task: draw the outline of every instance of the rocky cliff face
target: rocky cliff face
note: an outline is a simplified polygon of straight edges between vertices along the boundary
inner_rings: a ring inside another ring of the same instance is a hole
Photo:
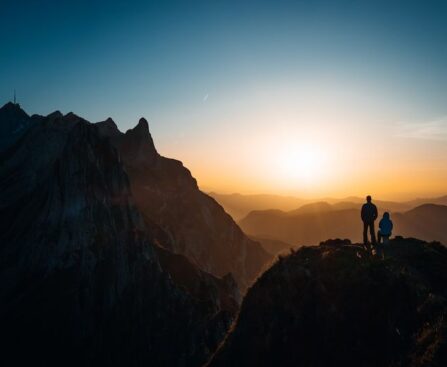
[[[0,316],[2,348],[2,360],[8,365],[104,365],[154,365],[197,366],[204,362],[225,333],[237,309],[237,290],[231,276],[221,279],[204,272],[182,256],[157,247],[157,240],[170,237],[156,225],[144,220],[132,198],[128,175],[117,151],[108,140],[100,136],[98,127],[72,114],[55,113],[31,126],[15,144],[0,153],[0,271]]]
[[[245,236],[233,220],[216,201],[199,190],[196,181],[180,161],[164,158],[156,152],[146,119],[141,119],[136,127],[123,134],[118,131],[113,121],[109,120],[97,124],[103,136],[107,136],[117,148],[130,179],[131,188],[137,206],[145,219],[160,227],[169,237],[159,241],[163,246],[177,253],[185,255],[189,260],[204,270],[220,277],[231,273],[243,291],[270,262],[272,257],[259,244]]]
[[[447,249],[438,243],[427,243],[418,240],[398,238],[392,241],[386,249],[385,260],[368,256],[360,245],[351,245],[349,241],[327,241],[316,247],[305,247],[285,257],[281,257],[249,290],[243,302],[237,323],[209,364],[211,366],[423,366],[447,366]]]

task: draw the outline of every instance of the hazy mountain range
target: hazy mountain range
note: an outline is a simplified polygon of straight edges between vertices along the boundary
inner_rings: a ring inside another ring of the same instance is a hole
[[[337,203],[332,205],[325,202],[303,205],[298,209],[287,212],[275,210],[252,211],[238,223],[247,234],[259,239],[262,243],[265,239],[283,241],[285,246],[295,246],[316,244],[329,238],[347,238],[357,241],[361,241],[363,228],[360,216],[360,204],[344,202]],[[392,212],[391,217],[394,223],[393,234],[408,237],[413,237],[431,241],[439,241],[447,244],[447,206],[434,204],[424,204],[404,212]],[[379,205],[379,220],[384,210]],[[285,249],[278,244],[276,248],[281,251]],[[267,243],[266,249],[271,250]]]
[[[362,204],[366,199],[353,196],[341,199],[331,198],[324,198],[317,200],[304,199],[291,196],[271,195],[265,195],[259,194],[255,195],[231,194],[221,194],[210,191],[209,195],[216,199],[233,218],[237,221],[248,215],[251,211],[277,209],[283,211],[289,212],[308,204],[317,205],[321,202],[321,205],[330,204],[332,205],[337,204],[339,208],[349,208],[356,204]],[[377,206],[383,211],[398,212],[406,211],[420,205],[429,203],[432,204],[447,205],[447,195],[442,197],[432,198],[424,198],[403,202],[398,202],[378,200],[374,200]]]

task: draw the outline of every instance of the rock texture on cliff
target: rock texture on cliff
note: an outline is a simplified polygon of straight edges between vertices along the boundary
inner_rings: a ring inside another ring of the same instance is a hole
[[[0,153],[0,304],[1,360],[7,365],[145,366],[149,365],[182,366],[199,366],[206,360],[224,335],[237,310],[238,290],[231,275],[221,279],[203,271],[183,256],[158,247],[161,229],[156,234],[143,218],[134,202],[128,176],[116,148],[99,133],[98,127],[72,114],[54,113],[30,126],[14,144]]]
[[[385,260],[369,256],[360,245],[351,245],[349,241],[327,241],[316,247],[305,247],[285,257],[281,257],[249,290],[243,302],[237,322],[209,364],[214,367],[222,366],[447,366],[447,249],[439,243],[427,243],[418,240],[398,238],[390,243],[386,250]]]
[[[131,189],[137,206],[146,220],[158,226],[167,237],[160,240],[161,245],[177,253],[185,255],[189,260],[204,270],[220,277],[230,273],[234,276],[243,291],[270,262],[272,258],[258,243],[250,239],[244,234],[233,220],[214,199],[199,190],[196,181],[180,161],[163,157],[156,152],[146,119],[141,119],[136,127],[124,133],[120,133],[112,119],[97,124],[102,135],[108,137],[117,148],[130,179]]]

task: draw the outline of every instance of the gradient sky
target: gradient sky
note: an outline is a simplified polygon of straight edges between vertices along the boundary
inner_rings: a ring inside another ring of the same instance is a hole
[[[111,116],[122,131],[132,127],[142,115],[149,120],[152,135],[161,154],[181,160],[189,167],[203,189],[226,192],[291,194],[304,197],[362,195],[367,192],[385,198],[397,199],[447,193],[447,1],[441,1],[200,1],[15,1],[1,1],[0,20],[0,103],[10,100],[14,87],[22,107],[30,113],[48,114],[54,110],[73,111],[91,121],[99,121]]]

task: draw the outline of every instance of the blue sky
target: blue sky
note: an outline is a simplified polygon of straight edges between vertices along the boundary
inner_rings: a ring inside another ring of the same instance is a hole
[[[300,119],[302,109],[314,104],[316,109],[326,110],[325,124],[335,124],[327,117],[343,108],[342,116],[349,116],[352,124],[383,129],[403,126],[400,137],[414,138],[422,127],[427,141],[427,133],[445,135],[447,108],[447,2],[440,1],[156,1],[17,1],[1,3],[0,26],[2,50],[0,58],[0,101],[9,101],[15,87],[21,105],[29,112],[45,114],[57,109],[63,112],[73,111],[93,122],[112,116],[122,130],[132,127],[140,116],[147,117],[158,146],[162,153],[184,160],[198,170],[206,170],[198,162],[197,142],[220,138],[222,144],[238,149],[239,143],[230,137],[270,128],[287,129],[292,122],[301,125],[314,123]],[[436,130],[424,129],[424,124],[436,122]],[[218,158],[223,151],[209,152]],[[349,107],[357,112],[352,116],[347,111]],[[267,119],[273,113],[279,118]]]

